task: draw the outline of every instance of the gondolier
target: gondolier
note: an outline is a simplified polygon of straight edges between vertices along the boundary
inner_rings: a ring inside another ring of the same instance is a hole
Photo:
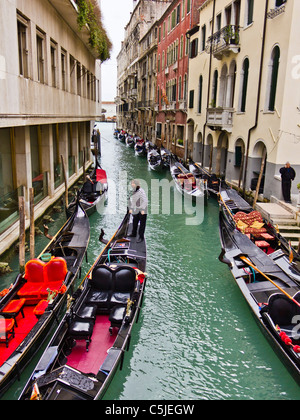
[[[139,181],[135,179],[130,183],[133,189],[133,193],[130,199],[129,206],[129,211],[133,216],[133,228],[130,237],[137,237],[137,232],[138,226],[140,223],[139,230],[139,237],[137,241],[138,243],[144,241],[144,235],[146,226],[148,207],[148,200],[147,196],[145,192],[141,187]]]

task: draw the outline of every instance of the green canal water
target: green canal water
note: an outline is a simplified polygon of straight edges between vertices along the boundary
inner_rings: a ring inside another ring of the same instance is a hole
[[[199,225],[186,225],[186,214],[175,214],[171,204],[171,214],[161,214],[160,208],[162,197],[159,202],[152,202],[152,211],[148,218],[146,233],[148,252],[148,279],[143,307],[138,324],[134,326],[130,349],[126,354],[122,371],[118,371],[105,396],[105,400],[171,400],[260,399],[300,399],[300,389],[262,334],[227,267],[219,262],[220,244],[218,230],[218,204],[212,199],[204,209],[203,222]],[[169,172],[158,174],[148,170],[146,159],[134,156],[134,152],[113,138],[113,125],[98,124],[102,135],[102,164],[110,180],[110,190],[104,214],[95,213],[91,218],[91,237],[88,254],[91,264],[104,246],[97,241],[102,227],[105,231],[107,239],[113,234],[123,218],[126,201],[125,181],[140,177],[150,186],[152,180],[171,179]],[[40,356],[41,351],[25,372],[20,382],[15,383],[3,399],[16,399]],[[54,234],[65,220],[64,212],[53,216],[54,220],[49,233]],[[1,287],[11,284],[17,271],[1,279]],[[40,252],[47,241],[44,237],[37,237],[36,252]],[[10,263],[17,270],[17,257]],[[171,191],[171,203],[178,193]],[[84,263],[83,274],[88,270],[89,264]],[[120,208],[113,214],[120,201]]]

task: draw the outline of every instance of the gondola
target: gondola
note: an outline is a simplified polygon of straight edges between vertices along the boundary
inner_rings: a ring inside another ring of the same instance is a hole
[[[300,385],[300,338],[297,318],[300,314],[300,259],[287,242],[273,226],[262,218],[260,213],[256,211],[233,190],[221,190],[219,224],[222,251],[219,260],[228,265],[235,280],[259,325],[269,340],[274,350],[279,354],[290,370]]]
[[[123,130],[122,129],[118,136],[118,138],[121,142],[125,142],[126,134],[127,133]]]
[[[168,169],[170,169],[171,154],[170,151],[169,151],[163,147],[161,147],[160,154],[161,152],[162,164],[163,168]]]
[[[180,163],[172,155],[170,165],[170,171],[175,184],[176,188],[182,195],[195,199],[202,197],[204,197],[204,191],[201,185],[197,184],[196,180],[193,174],[192,174]]]
[[[125,142],[127,147],[129,147],[133,148],[135,143],[134,144],[134,139],[132,135],[127,135],[126,138]]]
[[[152,148],[148,150],[147,157],[148,164],[150,169],[154,171],[160,171],[162,168],[162,158],[159,152],[154,148]]]
[[[191,160],[189,160],[189,168],[190,172],[194,175],[196,179],[201,179],[206,184],[206,188],[209,194],[214,197],[217,198],[219,193],[220,187],[222,184],[222,188],[227,188],[227,183],[226,185],[225,181],[221,181],[214,173],[212,174],[204,168],[199,164]]]
[[[33,399],[52,400],[94,400],[101,399],[118,368],[122,364],[125,351],[128,347],[133,325],[137,322],[142,303],[146,279],[146,242],[137,243],[135,238],[128,238],[129,221],[131,216],[127,214],[116,233],[108,243],[89,271],[81,286],[76,293],[76,297],[69,310],[63,319],[19,398],[23,400]]]
[[[102,169],[101,165],[99,163],[96,157],[95,163],[95,167],[91,175],[91,176],[86,177],[86,180],[82,187],[79,191],[79,196],[81,205],[86,212],[88,216],[96,212],[97,208],[102,201],[106,199],[106,194],[108,190],[108,187],[106,171]],[[75,198],[69,205],[66,210],[68,218],[73,213],[76,206],[76,202],[77,198]]]
[[[145,143],[143,139],[137,138],[136,141],[134,148],[136,157],[137,156],[145,156],[146,152]]]
[[[115,129],[114,131],[114,135],[113,133],[115,139],[118,139],[119,133],[120,135],[120,130],[119,129]]]
[[[89,220],[79,201],[77,201],[75,212],[40,255],[35,259],[29,260],[26,264],[24,273],[18,275],[12,287],[1,292],[0,311],[1,318],[0,327],[1,331],[0,348],[0,394],[2,395],[15,380],[16,378],[20,379],[21,373],[45,340],[54,322],[58,320],[59,313],[63,310],[68,294],[72,294],[74,281],[78,277],[83,259],[86,254],[90,236],[90,229]]]

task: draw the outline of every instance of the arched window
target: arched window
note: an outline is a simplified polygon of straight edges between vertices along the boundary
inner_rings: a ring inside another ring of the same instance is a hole
[[[199,79],[199,84],[198,101],[198,113],[200,114],[202,111],[202,102],[203,86],[203,76],[201,75]]]
[[[277,87],[278,77],[280,58],[280,48],[277,46],[273,49],[272,54],[270,66],[270,75],[271,73],[270,82],[270,88],[268,104],[268,110],[270,111],[274,111],[275,109],[275,104]]]
[[[242,78],[242,90],[241,99],[240,110],[241,112],[245,112],[246,110],[247,90],[248,85],[249,69],[249,60],[250,59],[246,58],[243,63]]]

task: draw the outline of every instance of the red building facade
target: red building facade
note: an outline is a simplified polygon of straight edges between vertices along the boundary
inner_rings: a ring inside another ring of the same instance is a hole
[[[199,8],[205,0],[174,0],[158,22],[158,41],[157,64],[156,125],[157,145],[165,147],[182,158],[186,158],[188,153],[185,146],[188,100],[188,67],[190,51],[189,38],[188,32],[199,23]]]

